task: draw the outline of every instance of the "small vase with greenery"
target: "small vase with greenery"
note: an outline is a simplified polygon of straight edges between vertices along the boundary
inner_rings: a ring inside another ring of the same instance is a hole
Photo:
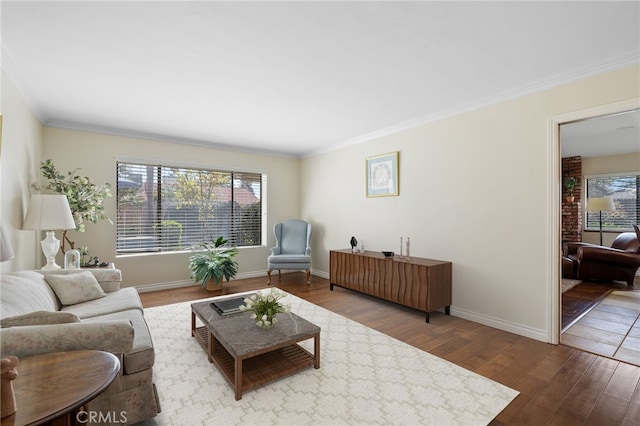
[[[569,202],[573,202],[574,198],[574,190],[577,185],[578,181],[575,177],[567,177],[564,182],[565,189],[567,190],[568,194],[567,198],[565,199]]]
[[[77,175],[78,168],[65,174],[59,172],[54,165],[51,159],[41,162],[40,169],[44,178],[48,179],[48,184],[42,187],[34,183],[32,187],[37,190],[45,189],[57,194],[63,194],[67,196],[68,201],[76,226],[75,230],[78,232],[85,232],[85,221],[96,223],[103,220],[106,220],[112,223],[110,219],[104,212],[104,200],[111,195],[109,182],[103,185],[95,185],[90,177]],[[74,249],[74,242],[70,240],[67,234],[68,230],[63,230],[62,237],[62,251],[65,252],[65,243],[69,244],[71,249]]]
[[[238,264],[234,258],[238,254],[238,249],[227,245],[228,241],[221,236],[215,240],[198,244],[196,249],[198,252],[189,257],[189,268],[191,272],[191,277],[198,283],[210,290],[220,290],[224,278],[227,282],[236,275],[238,271]]]

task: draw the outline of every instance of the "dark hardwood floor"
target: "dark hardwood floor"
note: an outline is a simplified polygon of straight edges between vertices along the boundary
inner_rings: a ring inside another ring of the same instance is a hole
[[[312,276],[311,286],[306,286],[304,273],[283,274],[281,283],[273,282],[281,289],[372,328],[517,390],[521,393],[491,424],[496,425],[514,425],[518,424],[537,425],[640,425],[640,368],[632,365],[560,345],[551,345],[437,312],[432,314],[430,323],[424,323],[424,313],[339,288],[329,292],[328,280]],[[198,286],[140,294],[144,306],[149,307],[211,297],[210,293]],[[225,285],[224,293],[229,294],[267,287],[265,277],[233,281]]]

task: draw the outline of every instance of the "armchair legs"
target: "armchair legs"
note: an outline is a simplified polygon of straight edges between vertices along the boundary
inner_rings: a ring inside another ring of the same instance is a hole
[[[269,268],[267,271],[268,277],[268,285],[271,285],[271,273],[273,269]],[[281,282],[281,270],[278,270],[279,274],[279,282]]]
[[[310,274],[310,269],[307,269],[306,271],[305,269],[306,275],[307,284],[309,287],[310,283],[310,278],[311,272]],[[268,268],[270,269],[267,269],[268,279],[268,285],[271,285],[271,273],[273,269],[272,268]],[[278,275],[279,273],[278,281],[280,284],[281,280],[281,271],[282,270],[278,269]]]

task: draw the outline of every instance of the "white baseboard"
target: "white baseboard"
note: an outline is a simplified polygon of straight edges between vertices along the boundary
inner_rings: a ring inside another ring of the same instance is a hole
[[[312,268],[311,273],[312,275],[320,277],[328,280],[330,278],[330,274],[327,272],[322,271],[313,269]]]
[[[165,282],[140,285],[135,287],[139,293],[181,288],[197,285],[201,285],[193,282],[193,280],[183,280],[181,281]],[[267,270],[262,271],[256,271],[237,274],[234,280],[252,278],[264,277],[266,284],[267,276]],[[315,271],[313,269],[311,274],[321,276],[328,279],[329,277],[328,273],[324,273],[320,274],[320,271]],[[282,274],[296,272],[295,271],[283,271]]]
[[[549,337],[545,330],[536,329],[507,321],[497,318],[458,308],[452,306],[450,310],[452,316],[458,317],[467,320],[512,333],[540,341],[547,343],[549,343]]]
[[[164,290],[180,288],[193,286],[200,285],[191,280],[184,281],[180,281],[146,284],[133,287],[140,293],[150,292]]]

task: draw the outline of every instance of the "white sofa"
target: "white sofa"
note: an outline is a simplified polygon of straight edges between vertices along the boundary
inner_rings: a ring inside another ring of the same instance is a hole
[[[153,379],[154,350],[150,334],[144,318],[142,304],[135,288],[120,288],[121,272],[115,269],[89,269],[91,270],[46,272],[34,271],[21,271],[0,276],[0,349],[3,356],[14,355],[20,358],[46,353],[77,350],[101,350],[113,353],[120,358],[121,365],[120,374],[110,386],[87,406],[87,410],[106,413],[118,413],[125,412],[126,424],[132,424],[154,416],[161,411]],[[63,301],[92,298],[78,303],[64,305]]]

